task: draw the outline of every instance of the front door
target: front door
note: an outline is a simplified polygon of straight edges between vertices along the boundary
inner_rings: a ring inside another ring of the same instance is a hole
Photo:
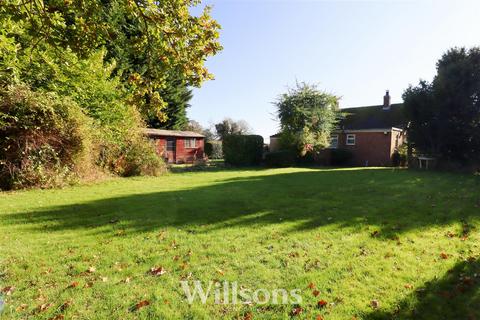
[[[168,163],[175,163],[176,161],[176,139],[174,138],[167,138],[166,141],[167,146],[166,147]]]

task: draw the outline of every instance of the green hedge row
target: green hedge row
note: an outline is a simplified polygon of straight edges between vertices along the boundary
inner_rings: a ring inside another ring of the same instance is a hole
[[[229,135],[224,137],[222,144],[225,163],[237,166],[242,166],[257,165],[261,163],[263,150],[263,137],[258,135]]]
[[[289,167],[294,165],[296,161],[296,153],[290,150],[279,150],[281,151],[276,151],[267,153],[265,156],[265,164],[270,167]]]

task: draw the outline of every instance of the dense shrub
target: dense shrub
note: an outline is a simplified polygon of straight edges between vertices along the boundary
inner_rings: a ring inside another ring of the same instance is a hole
[[[402,167],[407,165],[407,158],[408,158],[407,154],[407,150],[406,146],[407,145],[403,146],[399,149],[394,151],[394,152],[392,155],[392,166],[397,167],[402,166]]]
[[[104,140],[101,145],[97,164],[115,174],[125,177],[139,175],[158,175],[166,171],[166,165],[156,152],[152,143],[138,132],[133,131],[131,137],[126,137],[122,140],[117,139],[108,141]]]
[[[270,152],[265,155],[265,163],[267,166],[274,167],[288,167],[294,165],[296,156],[294,151],[288,150],[279,150],[281,151]]]
[[[15,189],[29,187],[54,187],[72,183],[80,179],[89,179],[104,170],[121,176],[144,175],[157,175],[165,170],[165,164],[157,155],[153,146],[142,134],[140,129],[143,125],[135,109],[126,107],[119,120],[105,121],[87,116],[82,108],[71,99],[43,91],[33,92],[27,85],[14,85],[0,91],[0,188],[5,189]]]
[[[312,165],[316,163],[317,161],[317,152],[313,151],[307,151],[303,156],[301,155],[296,158],[296,162],[299,164],[304,165]]]
[[[222,143],[221,141],[217,141],[213,140],[215,141],[210,141],[206,143],[205,144],[205,152],[207,155],[209,159],[222,159],[223,157]]]
[[[88,152],[91,146],[91,122],[74,102],[51,93],[33,92],[26,86],[22,85],[8,86],[8,88],[0,92],[0,184],[3,189],[18,188],[34,186],[39,187],[48,187],[62,185],[78,178],[80,174],[85,174],[92,162]]]
[[[353,155],[351,151],[346,149],[331,149],[330,160],[330,164],[339,166],[348,165],[352,159]]]
[[[256,135],[228,135],[224,137],[222,145],[225,163],[233,165],[241,166],[250,165],[258,165],[261,161],[263,149],[263,137]]]

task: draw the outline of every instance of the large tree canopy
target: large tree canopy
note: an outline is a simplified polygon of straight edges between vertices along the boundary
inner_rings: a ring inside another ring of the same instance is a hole
[[[200,16],[192,16],[189,11],[190,7],[199,4],[199,0],[176,0],[164,1],[142,0],[91,0],[87,1],[53,0],[2,0],[0,4],[0,20],[2,27],[0,34],[0,51],[2,55],[0,62],[14,72],[15,63],[20,59],[29,59],[38,51],[43,52],[46,46],[51,47],[59,60],[69,61],[62,56],[67,51],[72,52],[80,58],[85,58],[101,48],[106,48],[106,59],[116,61],[115,74],[119,76],[132,94],[130,101],[147,116],[156,114],[159,118],[166,117],[162,110],[168,105],[159,93],[168,86],[168,79],[178,76],[189,86],[200,86],[203,81],[213,77],[204,66],[205,59],[222,49],[218,41],[220,25],[210,17],[208,6]]]
[[[193,0],[171,0],[165,1],[141,0],[1,0],[0,5],[0,116],[0,184],[9,188],[28,186],[46,186],[61,185],[67,181],[95,176],[99,169],[122,175],[155,174],[163,171],[163,166],[152,145],[143,135],[144,120],[153,119],[172,128],[182,127],[186,122],[186,114],[191,86],[200,86],[202,82],[213,77],[204,66],[204,60],[221,49],[218,39],[219,26],[210,16],[208,7],[198,16],[190,15],[190,8],[200,2]],[[76,143],[70,143],[69,132],[76,133]]]
[[[192,91],[181,79],[176,78],[168,80],[166,88],[158,92],[167,105],[163,113],[167,116],[159,118],[157,115],[150,115],[148,118],[147,123],[149,127],[176,130],[185,130],[189,124],[189,120],[187,116],[187,110],[190,106],[189,102],[193,98]]]
[[[298,150],[302,154],[311,149],[321,149],[329,146],[331,133],[340,118],[339,103],[339,97],[319,90],[316,85],[304,83],[297,83],[296,87],[289,89],[287,93],[282,94],[275,103],[277,110],[277,114],[280,121],[283,142]]]
[[[405,109],[410,122],[409,131],[409,140],[419,153],[428,153],[433,154],[445,160],[459,162],[479,161],[480,157],[480,48],[473,48],[469,50],[462,48],[454,48],[445,53],[437,63],[437,72],[431,84],[422,80],[417,87],[410,86],[404,93]]]

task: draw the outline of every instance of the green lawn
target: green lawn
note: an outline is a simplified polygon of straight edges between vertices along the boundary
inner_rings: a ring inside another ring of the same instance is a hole
[[[480,319],[480,266],[479,262],[480,180],[472,176],[387,169],[342,169],[334,170],[289,168],[266,170],[232,170],[176,173],[157,178],[117,179],[94,185],[73,187],[61,190],[35,190],[0,194],[0,289],[13,285],[15,290],[4,290],[5,306],[1,319],[50,319],[63,314],[66,319],[276,319],[280,318],[313,319],[320,315],[325,319]],[[198,299],[190,306],[180,285],[181,279],[208,281],[235,281],[246,289],[301,289],[302,303],[298,306],[287,304],[215,304],[213,297],[204,305]],[[158,277],[148,273],[153,266],[167,271]],[[136,310],[134,306],[142,300],[150,304]],[[328,303],[322,307],[317,306],[320,299]]]

